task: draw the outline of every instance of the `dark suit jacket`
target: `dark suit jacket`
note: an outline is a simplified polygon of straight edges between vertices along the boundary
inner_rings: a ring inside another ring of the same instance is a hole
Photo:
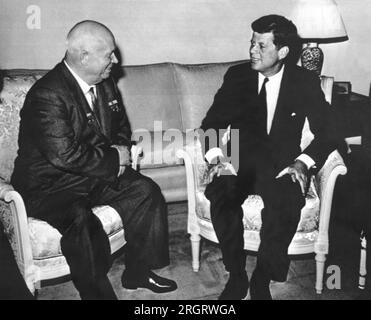
[[[270,133],[266,134],[266,119],[262,119],[258,107],[258,72],[252,70],[249,63],[243,63],[230,68],[225,75],[223,84],[215,96],[213,103],[201,125],[201,129],[206,130],[211,128],[218,129],[226,129],[230,124],[232,129],[239,129],[240,142],[239,149],[240,155],[239,166],[240,170],[249,163],[253,162],[270,163],[276,173],[293,163],[296,157],[301,154],[300,145],[302,129],[307,116],[311,130],[316,137],[304,151],[316,162],[317,169],[322,166],[333,146],[330,142],[329,125],[328,119],[330,110],[320,86],[319,78],[313,73],[296,66],[285,66],[278,99]]]
[[[119,172],[119,158],[118,151],[110,146],[116,144],[130,146],[131,129],[126,114],[114,81],[110,78],[97,85],[98,112],[99,124],[95,121],[90,108],[82,91],[75,79],[62,61],[56,67],[35,83],[26,96],[25,102],[20,114],[19,148],[11,183],[27,199],[34,199],[59,190],[70,189],[86,195],[97,180],[110,184],[114,182]],[[87,180],[89,183],[80,183]]]

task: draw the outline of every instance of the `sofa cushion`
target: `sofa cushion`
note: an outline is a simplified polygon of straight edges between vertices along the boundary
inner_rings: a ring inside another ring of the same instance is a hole
[[[228,68],[244,61],[237,61],[239,62],[218,63],[195,65],[185,65],[175,64],[175,74],[181,111],[183,130],[199,128],[203,119],[213,102],[214,96],[223,83],[224,76]]]
[[[140,169],[154,168],[162,168],[170,166],[179,165],[183,163],[176,155],[176,151],[180,149],[184,146],[186,137],[182,131],[178,129],[168,129],[170,130],[156,132],[145,130],[134,130],[131,140],[136,141],[137,146],[140,146],[143,150],[142,154],[139,159]]]
[[[143,169],[141,172],[144,175],[149,177],[155,181],[160,187],[166,201],[167,202],[184,201],[187,197],[186,179],[185,168],[184,166],[179,165],[177,166],[170,166],[162,168]]]
[[[20,109],[22,108],[25,97],[28,91],[35,81],[41,77],[47,71],[12,70],[3,74],[3,87],[0,91],[0,177],[9,182],[14,166],[14,161],[18,148],[19,114]]]
[[[168,63],[163,63],[159,64],[138,66],[124,66],[124,76],[118,81],[118,87],[121,93],[131,125],[132,130],[139,129],[146,129],[152,131],[160,131],[172,128],[181,129],[181,118],[180,111],[173,73],[173,66]],[[154,129],[154,121],[159,121],[163,129]]]
[[[36,260],[54,257],[62,255],[60,243],[61,235],[58,230],[54,228],[46,222],[35,218],[28,218],[28,224],[33,256]],[[119,231],[123,228],[122,220],[116,210],[109,206],[100,206],[93,208],[94,214],[99,218],[107,235],[112,235]]]

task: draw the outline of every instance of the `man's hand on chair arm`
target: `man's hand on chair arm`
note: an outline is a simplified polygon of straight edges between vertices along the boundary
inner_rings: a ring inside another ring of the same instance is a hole
[[[291,178],[294,183],[298,181],[300,185],[303,196],[307,196],[306,195],[308,191],[310,182],[309,175],[309,168],[313,167],[313,165],[311,162],[309,166],[303,161],[303,158],[298,157],[293,164],[292,164],[280,172],[276,177],[277,180],[279,178],[286,174],[290,175]],[[309,159],[313,161],[311,158]]]
[[[362,145],[362,136],[353,136],[351,137],[346,137],[345,140],[347,147],[347,153],[351,153],[351,145]]]
[[[205,155],[205,161],[207,162],[208,166],[208,183],[211,183],[213,179],[216,175],[218,177],[221,175],[237,175],[237,174],[232,164],[227,162],[222,162],[224,157],[222,150],[219,148],[211,148]]]

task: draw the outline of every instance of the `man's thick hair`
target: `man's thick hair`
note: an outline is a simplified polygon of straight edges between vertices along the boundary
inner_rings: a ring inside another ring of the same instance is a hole
[[[291,21],[284,17],[279,15],[268,15],[260,18],[254,21],[251,25],[253,31],[260,33],[267,33],[272,32],[274,39],[273,43],[279,48],[287,45],[289,49],[289,53],[285,61],[296,64],[297,60],[298,60],[301,48],[301,42],[295,24]]]

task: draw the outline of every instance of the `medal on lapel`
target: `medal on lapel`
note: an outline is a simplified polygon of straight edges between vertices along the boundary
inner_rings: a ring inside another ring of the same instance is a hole
[[[120,108],[117,100],[115,99],[109,102],[108,103],[109,108],[114,112],[119,112],[120,110]]]

